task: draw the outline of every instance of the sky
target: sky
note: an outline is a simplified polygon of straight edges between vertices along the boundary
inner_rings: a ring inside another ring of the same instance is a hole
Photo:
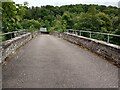
[[[117,6],[118,8],[118,3],[120,0],[12,0],[18,4],[23,4],[23,2],[27,1],[28,2],[30,7],[33,6],[41,6],[48,5],[59,6],[64,5],[77,4],[93,4],[104,5],[109,6],[109,5],[113,6]]]

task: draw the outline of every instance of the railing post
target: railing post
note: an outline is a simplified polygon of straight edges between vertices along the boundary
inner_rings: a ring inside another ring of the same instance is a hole
[[[13,34],[12,32],[10,36],[11,38],[12,40],[12,34]]]
[[[74,30],[70,30],[72,31],[72,34],[74,34]]]
[[[79,31],[80,35],[81,37],[81,31]]]
[[[14,33],[14,37],[18,36],[17,35],[16,32],[17,34],[16,30]]]
[[[78,31],[76,31],[76,35],[78,35]]]
[[[75,33],[77,36],[77,31],[75,29]]]
[[[75,35],[75,31],[74,29],[74,33]]]
[[[109,43],[110,38],[108,33],[107,35],[107,42]]]
[[[90,34],[90,39],[91,37],[91,32],[89,32]]]
[[[66,29],[67,33],[69,33],[69,31],[70,30]]]

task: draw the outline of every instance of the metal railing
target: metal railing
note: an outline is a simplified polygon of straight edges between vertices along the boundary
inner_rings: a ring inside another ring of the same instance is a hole
[[[79,30],[67,29],[65,32],[74,34],[87,37],[90,38],[91,38],[104,41],[108,43],[120,45],[120,35],[118,35],[107,33],[95,32],[89,31]]]
[[[28,29],[24,29],[24,30],[15,31],[11,32],[3,33],[0,34],[0,40],[1,42],[12,39],[13,38],[17,37],[24,34],[28,33]]]

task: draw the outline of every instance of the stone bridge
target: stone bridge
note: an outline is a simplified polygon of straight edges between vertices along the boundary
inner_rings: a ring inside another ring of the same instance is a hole
[[[19,37],[17,37],[11,40],[9,40],[3,43],[3,47],[1,49],[2,70],[2,88],[106,88],[105,90],[108,88],[113,90],[113,89],[117,90],[119,86],[119,73],[118,71],[120,63],[120,47],[115,45],[110,44],[100,41],[83,37],[68,33],[62,33],[54,32],[50,34],[42,34],[37,32],[32,34],[28,33]]]

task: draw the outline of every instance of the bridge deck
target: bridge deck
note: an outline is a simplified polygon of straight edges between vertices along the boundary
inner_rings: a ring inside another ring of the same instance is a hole
[[[10,58],[10,60],[7,64],[3,66],[3,88],[66,88],[94,88],[117,88],[118,86],[118,68],[105,60],[86,50],[82,49],[78,46],[77,46],[59,38],[53,37],[55,36],[45,35],[40,35],[35,38],[29,42],[24,46],[18,50],[15,56]]]

